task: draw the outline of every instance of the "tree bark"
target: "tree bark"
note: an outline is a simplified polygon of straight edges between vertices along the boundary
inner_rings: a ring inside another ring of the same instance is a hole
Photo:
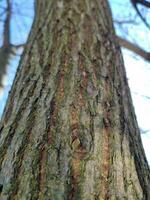
[[[2,119],[0,129],[0,200],[7,200],[119,200],[146,200],[150,199],[150,177],[149,168],[145,156],[130,94],[123,62],[119,47],[113,39],[114,33],[109,6],[106,0],[84,0],[80,1],[74,0],[37,0],[35,7],[35,18],[25,51],[22,57],[20,64]]]

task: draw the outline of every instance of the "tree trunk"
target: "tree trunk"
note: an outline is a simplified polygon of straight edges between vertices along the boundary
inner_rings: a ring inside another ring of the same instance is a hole
[[[21,60],[19,68],[5,109],[0,128],[0,200],[7,200],[119,200],[150,200],[150,177],[149,168],[146,160],[134,111],[127,81],[124,67],[119,47],[113,39],[114,31],[112,23],[110,10],[106,0],[37,0],[35,7],[35,18],[26,49]]]

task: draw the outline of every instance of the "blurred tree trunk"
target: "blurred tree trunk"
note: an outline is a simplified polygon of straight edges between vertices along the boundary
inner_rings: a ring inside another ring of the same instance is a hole
[[[120,50],[118,46],[113,39],[114,31],[112,24],[111,15],[107,1],[101,0],[77,0],[37,0],[35,7],[36,15],[26,48],[20,63],[20,67],[18,71],[7,103],[0,127],[0,200],[7,200],[105,200],[103,199],[120,200],[126,199],[133,200],[146,200],[150,199],[150,175],[148,166],[142,145],[140,135],[135,116]]]

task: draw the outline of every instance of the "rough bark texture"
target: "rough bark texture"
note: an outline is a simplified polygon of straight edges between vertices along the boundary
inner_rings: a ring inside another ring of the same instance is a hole
[[[37,0],[35,9],[36,13],[35,19],[24,55],[21,60],[20,66],[13,85],[2,120],[0,128],[1,133],[0,138],[0,200],[7,200],[107,200],[150,200],[150,175],[148,166],[142,145],[140,135],[135,116],[120,50],[113,40],[114,32],[111,19],[111,14],[106,0]]]

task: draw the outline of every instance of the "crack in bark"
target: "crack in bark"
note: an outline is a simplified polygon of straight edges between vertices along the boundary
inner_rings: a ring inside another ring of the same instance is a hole
[[[20,180],[19,180],[21,176],[22,170],[22,163],[24,159],[26,149],[27,149],[29,142],[30,144],[30,139],[36,118],[36,114],[35,114],[37,107],[38,102],[38,98],[36,98],[33,103],[33,104],[32,108],[28,117],[26,128],[24,133],[24,137],[22,141],[22,144],[19,151],[18,152],[18,158],[15,164],[16,166],[17,167],[13,170],[17,173],[14,173],[14,177],[13,178],[14,182],[13,184],[13,188],[12,192],[13,191],[10,196],[10,199],[15,200],[17,193],[19,189],[19,186]],[[32,124],[31,122],[32,120]]]

